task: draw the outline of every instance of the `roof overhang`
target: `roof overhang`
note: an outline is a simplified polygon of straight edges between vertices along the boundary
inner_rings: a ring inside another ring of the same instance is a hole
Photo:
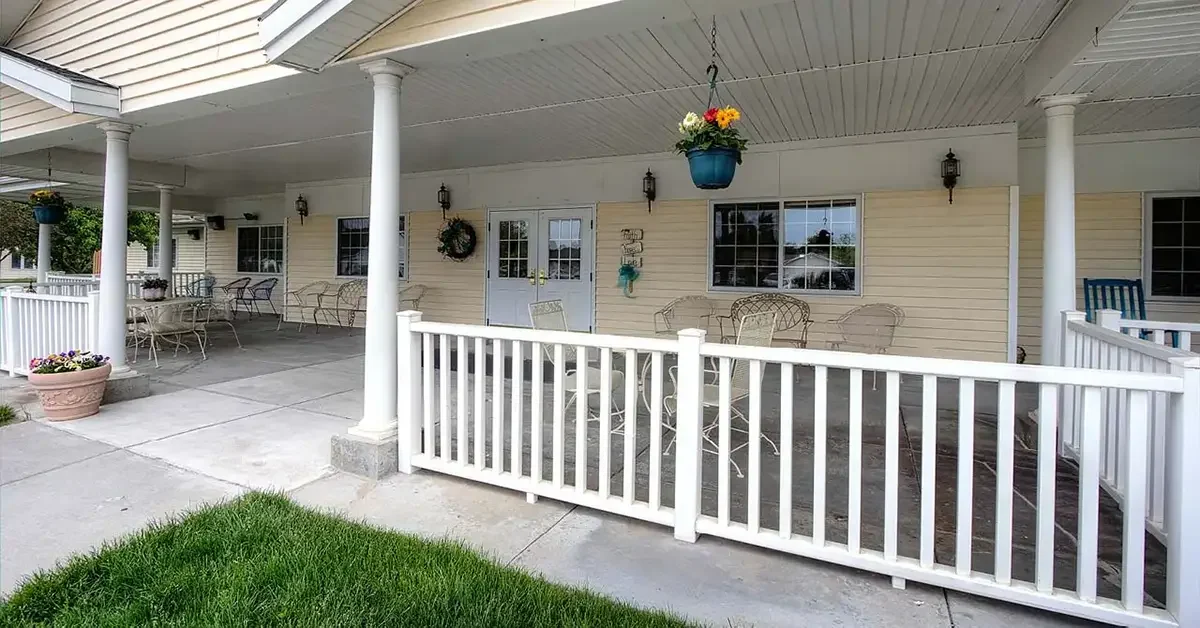
[[[0,46],[0,82],[68,112],[115,118],[120,116],[120,90],[115,86]]]
[[[269,62],[311,72],[319,71],[342,56],[345,52],[404,14],[422,0],[390,0],[373,4],[389,6],[385,11],[370,3],[351,0],[278,0],[259,19],[260,39]]]

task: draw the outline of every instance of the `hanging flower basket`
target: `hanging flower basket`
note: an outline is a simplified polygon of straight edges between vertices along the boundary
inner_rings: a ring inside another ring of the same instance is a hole
[[[51,225],[60,223],[66,216],[66,203],[62,196],[56,191],[42,189],[34,192],[30,195],[30,203],[33,209],[36,222],[40,224],[47,224]]]
[[[690,111],[679,125],[679,132],[684,136],[675,146],[676,151],[687,156],[693,184],[699,189],[722,189],[728,187],[734,178],[737,165],[741,163],[741,153],[747,142],[733,125],[742,115],[734,107],[710,108],[702,117]]]

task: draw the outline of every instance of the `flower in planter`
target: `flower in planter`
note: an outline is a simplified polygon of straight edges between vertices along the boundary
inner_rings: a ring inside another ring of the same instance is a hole
[[[143,281],[142,286],[143,289],[154,289],[165,290],[169,287],[169,283],[166,279],[158,278],[149,278]]]
[[[70,350],[66,352],[51,354],[43,358],[35,358],[30,361],[29,370],[35,374],[57,374],[87,370],[101,367],[109,362],[109,358],[99,354],[94,354],[90,352]]]
[[[683,154],[694,149],[706,150],[714,148],[725,148],[737,152],[737,162],[741,164],[741,152],[746,149],[747,142],[733,124],[741,119],[740,111],[731,106],[718,108],[710,108],[702,116],[689,111],[679,125],[679,130],[683,137],[675,145],[676,152]]]
[[[66,202],[59,192],[48,189],[39,189],[30,194],[29,201],[31,205],[56,208],[62,208],[66,206]]]

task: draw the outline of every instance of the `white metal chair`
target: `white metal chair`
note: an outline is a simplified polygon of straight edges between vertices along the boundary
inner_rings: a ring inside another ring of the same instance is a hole
[[[854,351],[873,354],[884,354],[893,344],[896,330],[904,321],[905,315],[902,309],[894,305],[883,303],[876,303],[855,307],[832,322],[842,337],[830,342],[830,348],[836,350],[845,348]],[[876,389],[877,372],[873,372],[873,390]]]
[[[353,327],[355,319],[357,314],[365,314],[366,310],[367,288],[367,279],[359,279],[346,282],[339,287],[335,294],[323,293],[318,295],[318,309],[324,313],[326,320],[331,311],[339,327],[343,326],[342,317],[343,312],[348,314],[348,326]]]
[[[160,341],[166,341],[173,344],[175,356],[181,346],[190,353],[190,349],[184,343],[184,338],[189,335],[195,336],[204,359],[207,359],[205,348],[205,338],[201,336],[201,331],[207,321],[203,312],[194,304],[185,305],[165,303],[137,308],[137,322],[134,326],[135,363],[137,356],[137,348],[144,339],[147,343],[150,357],[154,359],[156,367],[159,367],[158,346]]]
[[[749,435],[749,421],[736,404],[750,395],[750,374],[751,362],[747,360],[732,360],[730,379],[730,431]],[[774,339],[777,312],[759,312],[742,316],[734,343],[745,346],[770,347]],[[720,387],[720,372],[715,368],[706,368],[704,373],[713,377],[702,385],[702,411],[715,407],[719,412],[713,418],[704,422],[701,432],[705,445],[703,451],[718,455],[718,443],[712,437],[712,432],[719,429]],[[732,459],[732,454],[748,446],[749,439],[736,446],[731,443],[730,462],[739,478],[744,477],[739,465]],[[677,366],[672,366],[669,371],[674,391],[669,397],[674,408],[678,391]],[[672,433],[663,451],[667,453],[675,441],[675,426],[664,424]],[[780,453],[777,444],[763,432],[759,436],[770,445],[776,456]],[[741,422],[745,427],[736,425],[734,419]]]
[[[198,327],[206,346],[212,346],[209,337],[209,328],[214,325],[227,325],[230,329],[239,348],[243,348],[236,330],[234,323],[236,312],[232,298],[222,301],[213,300],[204,302],[197,306],[196,316],[199,323]]]
[[[419,310],[419,304],[427,289],[426,285],[418,284],[414,284],[406,287],[401,287],[399,291],[398,300],[398,307],[397,311],[414,310]]]
[[[720,307],[718,302],[706,296],[698,295],[690,295],[674,299],[661,309],[654,313],[655,334],[672,335],[683,329],[696,328],[708,331],[712,320],[718,318]]]
[[[313,324],[319,332],[319,326],[316,319],[316,314],[318,307],[318,298],[328,290],[329,282],[325,281],[315,281],[296,289],[285,292],[282,309],[283,313],[279,318],[277,325],[278,332],[290,307],[299,310],[299,318],[298,331],[302,331],[304,326],[304,315],[306,310],[312,310]]]
[[[599,421],[601,417],[592,413],[589,401],[592,396],[599,396],[603,390],[600,386],[601,378],[601,368],[591,366],[586,355],[580,356],[575,346],[563,345],[563,360],[567,363],[575,363],[575,368],[566,371],[564,375],[564,388],[570,395],[564,406],[564,415],[573,403],[583,403],[587,408],[589,421]],[[562,300],[551,300],[529,304],[530,322],[535,330],[568,331]],[[617,393],[624,387],[624,373],[613,368],[610,374],[610,393],[613,401],[610,407],[619,419],[611,429],[611,433],[622,433],[624,422],[624,408],[617,408],[616,399],[622,396]],[[575,375],[579,368],[587,368],[587,389],[583,392],[584,400],[579,400],[580,393]],[[544,342],[543,349],[549,361],[554,362],[554,346]]]

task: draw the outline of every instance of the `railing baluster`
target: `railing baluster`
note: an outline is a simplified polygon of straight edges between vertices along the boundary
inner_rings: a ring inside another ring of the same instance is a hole
[[[637,395],[639,370],[637,352],[631,349],[625,351],[625,399],[623,463],[622,475],[623,485],[622,499],[627,505],[634,503],[635,493],[635,456],[638,402]]]
[[[555,488],[562,488],[564,484],[565,447],[564,404],[565,391],[564,356],[564,346],[556,343],[553,350],[553,364],[554,372],[553,376],[552,451],[552,479]]]
[[[586,347],[576,346],[576,363],[575,422],[575,488],[577,492],[584,492],[587,488],[587,430],[588,408],[588,359]]]
[[[511,361],[512,377],[511,388],[512,392],[511,409],[511,442],[510,463],[511,473],[516,477],[522,477],[523,437],[523,410],[524,376],[523,344],[519,341],[513,341]]]
[[[1079,499],[1077,577],[1079,597],[1087,602],[1096,601],[1098,544],[1100,459],[1101,455],[1102,389],[1087,386],[1084,391],[1083,412],[1082,416],[1083,432],[1079,450]]]
[[[1176,334],[1179,344],[1178,348],[1190,351],[1192,344],[1191,331],[1177,331]]]
[[[598,490],[601,497],[606,498],[610,495],[611,469],[611,383],[612,353],[610,348],[602,348],[600,359],[600,411],[598,465]]]
[[[481,337],[476,337],[474,344],[475,351],[474,358],[475,369],[474,378],[474,421],[473,464],[479,470],[486,469],[485,456],[485,434],[484,429],[485,407],[485,394],[486,382],[485,378],[486,362],[485,340]]]
[[[813,543],[818,547],[823,547],[825,543],[826,487],[827,478],[826,451],[828,367],[821,365],[814,367],[814,432],[813,441],[814,451],[813,484]]]
[[[434,422],[433,418],[434,412],[434,376],[435,364],[432,334],[422,333],[423,361],[423,407],[423,453],[431,459],[437,455],[434,447]]]
[[[466,337],[459,335],[457,339],[457,406],[456,410],[457,432],[457,462],[461,465],[467,465],[467,399],[468,389],[467,382],[468,362]]]
[[[439,354],[438,358],[439,370],[439,445],[438,449],[439,455],[443,460],[448,462],[451,460],[450,425],[452,421],[450,411],[450,382],[451,360],[449,350],[449,337],[445,334],[439,334]]]
[[[922,567],[932,568],[934,563],[936,492],[936,482],[937,400],[937,376],[924,374],[922,384],[921,473],[921,513],[920,562]]]
[[[900,376],[899,372],[890,371],[886,373],[885,434],[885,489],[884,528],[884,560],[897,560],[899,463],[900,430],[899,409],[899,396]]]
[[[763,363],[753,359],[749,364],[749,423],[748,446],[749,452],[747,529],[752,533],[758,533],[760,525],[760,501],[762,470],[761,455],[761,419],[762,377]]]
[[[1058,401],[1058,386],[1051,384],[1041,384],[1039,389],[1038,432],[1037,460],[1036,554],[1035,583],[1038,591],[1048,593],[1053,590],[1054,548],[1056,496],[1055,492],[1057,455],[1056,436]]]
[[[849,432],[850,436],[848,470],[848,550],[853,554],[858,554],[861,546],[861,489],[862,467],[862,399],[863,395],[862,380],[863,369],[850,369],[850,389],[851,393],[849,409],[850,419]]]
[[[493,397],[492,420],[491,424],[492,430],[492,465],[493,471],[500,473],[504,471],[503,438],[505,394],[504,374],[505,370],[504,357],[505,353],[504,340],[494,339],[492,343],[493,353],[492,391]]]
[[[729,358],[721,357],[718,363],[718,464],[717,468],[718,478],[718,520],[721,525],[727,525],[730,520],[730,458],[731,436],[730,424],[731,400],[730,382],[731,362]]]
[[[1161,329],[1153,329],[1152,332],[1153,343],[1160,345],[1166,345],[1165,335],[1165,331]]]
[[[778,529],[780,537],[786,539],[791,536],[792,498],[792,465],[793,443],[793,364],[784,362],[780,367],[780,449],[779,510],[780,515]]]
[[[531,406],[530,410],[531,418],[530,447],[530,476],[535,484],[541,482],[543,477],[542,472],[543,449],[542,445],[543,421],[542,414],[544,378],[543,369],[543,359],[544,353],[541,343],[533,342],[531,346]]]
[[[997,582],[1003,584],[1011,584],[1012,529],[1013,523],[1012,511],[1013,499],[1015,404],[1015,381],[1000,381],[998,390],[997,431],[998,448],[996,473],[997,481],[994,557],[995,570],[994,575]]]
[[[973,378],[961,378],[959,386],[958,431],[956,551],[955,567],[957,575],[968,576],[971,570],[972,548],[974,436],[974,413],[975,383]]]
[[[1126,491],[1123,518],[1123,533],[1122,596],[1124,605],[1127,610],[1140,612],[1143,607],[1144,586],[1146,483],[1142,480],[1147,476],[1148,466],[1147,455],[1148,443],[1149,394],[1144,391],[1130,391],[1128,420],[1126,424],[1127,431],[1124,468]]]
[[[663,356],[662,352],[654,351],[651,356],[651,388],[650,427],[650,460],[649,499],[650,507],[654,510],[658,510],[661,504],[662,425],[663,363]],[[694,420],[694,417],[685,417],[685,420]],[[677,422],[680,417],[676,415]]]

